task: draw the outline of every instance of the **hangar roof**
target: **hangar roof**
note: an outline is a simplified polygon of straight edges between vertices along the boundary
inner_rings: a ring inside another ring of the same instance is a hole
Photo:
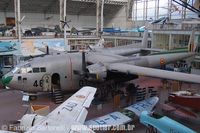
[[[24,13],[49,13],[58,14],[59,12],[59,0],[21,0],[21,12]],[[95,5],[96,0],[67,0],[67,14],[74,15],[96,15],[96,3]],[[109,14],[116,13],[123,5],[127,4],[127,1],[129,0],[105,0],[104,13],[107,14],[107,13]],[[14,12],[14,0],[0,0],[0,12]]]

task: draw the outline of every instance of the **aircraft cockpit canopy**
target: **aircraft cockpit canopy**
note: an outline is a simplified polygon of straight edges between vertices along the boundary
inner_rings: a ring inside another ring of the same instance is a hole
[[[33,67],[29,64],[26,64],[22,66],[16,66],[12,71],[13,74],[17,74],[18,72],[18,74],[33,73],[37,73],[46,72],[46,67]]]
[[[19,69],[20,71],[19,67],[14,67],[14,69],[10,72],[14,73],[12,74],[19,73]]]

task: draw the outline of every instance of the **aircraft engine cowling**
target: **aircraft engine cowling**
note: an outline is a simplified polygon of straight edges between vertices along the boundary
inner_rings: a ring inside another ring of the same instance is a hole
[[[23,116],[20,121],[20,127],[23,132],[26,131],[39,122],[45,117],[40,115],[34,114],[27,114]]]
[[[102,72],[95,73],[95,80],[102,81],[104,81],[105,80],[107,76],[107,72],[104,71]]]

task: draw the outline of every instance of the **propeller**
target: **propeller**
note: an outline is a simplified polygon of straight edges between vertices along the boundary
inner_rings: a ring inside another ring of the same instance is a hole
[[[82,72],[85,74],[87,70],[86,69],[86,64],[85,55],[85,51],[82,51]]]
[[[75,74],[79,75],[83,78],[87,77],[87,70],[86,65],[85,52],[83,49],[82,51],[79,52],[82,52],[82,67],[81,71],[75,70],[74,69],[74,74]]]
[[[89,73],[89,71],[87,69],[86,57],[85,56],[86,51],[82,50],[79,52],[82,52],[82,70],[81,71],[75,70],[74,69],[74,74],[80,75],[82,79],[95,78],[96,78],[96,74],[93,74]]]
[[[66,17],[65,16],[65,20],[60,20],[61,23],[63,23],[63,29],[66,25],[69,29],[70,27],[68,23],[72,22],[71,21],[71,20],[66,21]]]

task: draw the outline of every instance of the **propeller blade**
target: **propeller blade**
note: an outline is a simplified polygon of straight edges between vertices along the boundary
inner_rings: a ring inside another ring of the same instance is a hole
[[[83,73],[86,73],[86,64],[85,55],[85,51],[82,51],[82,69]]]
[[[65,26],[65,22],[62,26],[63,29]]]
[[[60,21],[61,23],[65,23],[65,21],[61,20]]]
[[[66,24],[69,29],[70,27],[66,22],[65,24],[65,26]]]
[[[26,16],[23,16],[20,21],[21,23],[25,18]]]

